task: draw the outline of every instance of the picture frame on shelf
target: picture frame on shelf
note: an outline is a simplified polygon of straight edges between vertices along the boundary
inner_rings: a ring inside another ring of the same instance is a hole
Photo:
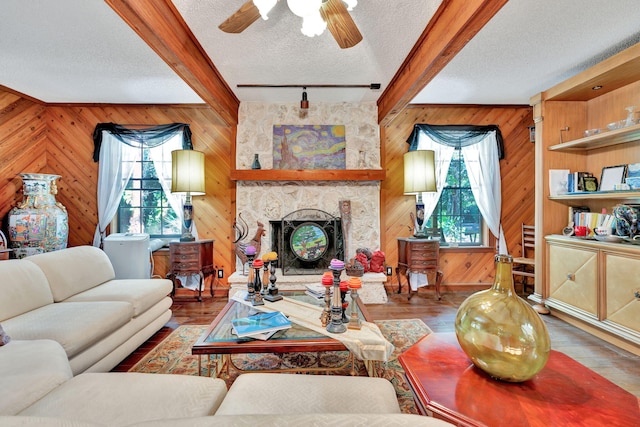
[[[616,184],[624,183],[626,173],[627,165],[619,165],[615,166],[602,167],[602,170],[600,182],[599,191],[614,191]]]
[[[584,182],[584,191],[589,192],[594,192],[598,190],[598,182],[596,177],[585,177],[583,178]]]

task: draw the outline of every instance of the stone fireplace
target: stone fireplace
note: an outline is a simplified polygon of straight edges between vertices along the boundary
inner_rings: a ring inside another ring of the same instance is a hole
[[[259,221],[265,225],[266,233],[262,240],[261,254],[271,251],[279,243],[274,241],[273,222],[280,222],[290,213],[301,210],[320,210],[340,219],[340,202],[347,200],[351,203],[351,219],[343,250],[342,256],[345,263],[354,256],[357,248],[365,247],[374,250],[380,249],[380,181],[290,181],[266,180],[240,180],[236,182],[236,218],[240,213],[249,226],[249,235],[253,235]],[[241,103],[236,148],[236,167],[240,170],[251,169],[254,155],[258,153],[263,171],[271,169],[273,164],[272,146],[273,124],[344,124],[346,144],[346,169],[380,169],[380,139],[377,121],[377,105],[373,102],[368,103],[312,104],[307,119],[298,118],[298,107],[296,103],[283,104]],[[241,262],[236,259],[236,272],[229,279],[230,286],[238,288],[246,285],[246,278],[240,277],[242,270]],[[300,283],[318,280],[321,274],[314,270],[312,275],[292,275],[288,280],[296,280]],[[381,273],[370,273],[380,275],[374,280],[380,286],[387,278]],[[286,281],[279,270],[277,283],[279,287]],[[376,297],[376,301],[386,299],[386,295]]]

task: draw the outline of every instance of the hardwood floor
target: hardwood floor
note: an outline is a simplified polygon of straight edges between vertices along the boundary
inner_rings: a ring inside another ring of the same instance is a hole
[[[553,349],[564,353],[633,394],[640,397],[640,357],[612,345],[572,326],[563,321],[552,316],[543,316],[549,330]],[[422,289],[409,301],[405,292],[399,295],[391,288],[388,304],[368,305],[368,310],[374,319],[406,319],[419,318],[435,332],[453,332],[457,308],[471,292],[444,292],[441,301],[436,301],[433,291]],[[172,306],[173,316],[169,322],[149,340],[114,369],[114,371],[127,371],[143,356],[152,349],[177,327],[185,324],[202,325],[209,324],[228,300],[217,296],[215,299],[206,298],[201,303],[194,300],[177,299]]]

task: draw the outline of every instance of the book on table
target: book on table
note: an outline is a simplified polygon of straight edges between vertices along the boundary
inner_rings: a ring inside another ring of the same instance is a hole
[[[277,331],[291,328],[291,321],[281,312],[272,312],[268,313],[261,313],[246,317],[234,319],[231,322],[233,331],[239,338],[250,337],[260,339],[267,339]]]

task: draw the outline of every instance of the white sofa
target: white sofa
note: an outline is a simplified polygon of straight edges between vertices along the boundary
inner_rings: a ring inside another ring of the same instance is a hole
[[[64,349],[56,342],[49,340],[36,340],[28,341],[12,340],[0,348],[0,425],[5,426],[240,426],[382,426],[446,426],[450,424],[432,418],[415,415],[401,414],[393,386],[385,379],[363,377],[256,373],[240,375],[228,391],[224,381],[213,378],[166,374],[118,373],[83,373],[73,377]]]
[[[90,246],[79,246],[32,256],[17,260],[0,261],[0,323],[8,335],[15,340],[28,340],[51,339],[61,344],[67,355],[73,375],[83,372],[105,372],[110,370],[137,348],[170,320],[172,300],[169,296],[172,289],[171,281],[164,279],[127,279],[115,280],[115,272],[108,257],[101,249]]]

